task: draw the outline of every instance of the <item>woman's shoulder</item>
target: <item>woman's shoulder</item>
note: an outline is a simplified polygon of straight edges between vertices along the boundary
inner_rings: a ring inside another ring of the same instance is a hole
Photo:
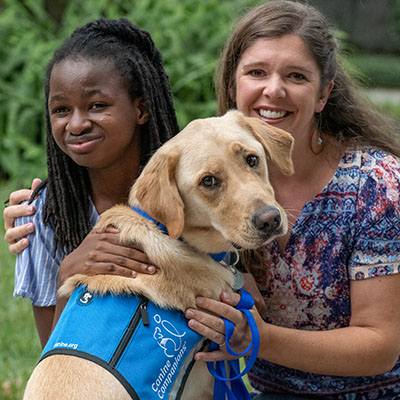
[[[352,187],[357,196],[359,204],[363,205],[368,204],[375,205],[379,203],[382,208],[390,206],[399,207],[400,187],[400,162],[398,158],[380,149],[369,148],[365,148],[360,150],[355,150],[347,153],[348,160],[347,165],[348,168],[353,168],[352,175]],[[349,175],[346,175],[347,181],[350,181]]]
[[[390,193],[400,190],[400,163],[398,159],[392,155],[378,149],[366,148],[360,149],[349,149],[344,153],[334,176],[329,185],[329,193],[346,193],[346,195],[352,194],[354,198],[359,198],[365,196],[372,196],[372,193]]]
[[[392,189],[399,190],[400,180],[400,160],[394,156],[381,150],[369,149],[364,151],[362,159],[362,172],[366,179],[372,180],[376,184],[383,187],[387,190],[391,187]]]
[[[381,174],[389,172],[397,175],[400,171],[400,160],[396,157],[382,150],[373,148],[364,148],[362,149],[355,149],[346,151],[339,166],[343,171],[353,171],[353,173],[357,171],[361,175],[368,176],[375,173]]]

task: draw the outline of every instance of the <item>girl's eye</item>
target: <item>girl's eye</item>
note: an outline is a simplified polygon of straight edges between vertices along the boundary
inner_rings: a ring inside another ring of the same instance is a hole
[[[206,188],[214,188],[218,186],[219,186],[220,182],[219,181],[216,177],[209,175],[211,176],[206,176],[201,179],[200,184],[202,186]]]
[[[95,103],[90,107],[95,110],[100,110],[106,107],[106,104],[102,103]]]
[[[67,112],[68,111],[67,107],[61,106],[54,108],[51,113],[54,114],[63,114]]]
[[[246,157],[246,161],[248,165],[252,168],[254,168],[258,166],[259,164],[259,157],[251,154]]]

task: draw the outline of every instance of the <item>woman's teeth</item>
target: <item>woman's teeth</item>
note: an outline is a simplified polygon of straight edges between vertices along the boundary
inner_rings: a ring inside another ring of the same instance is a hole
[[[283,117],[288,113],[285,111],[273,111],[262,109],[260,109],[259,112],[260,115],[265,118],[270,119],[278,119]]]

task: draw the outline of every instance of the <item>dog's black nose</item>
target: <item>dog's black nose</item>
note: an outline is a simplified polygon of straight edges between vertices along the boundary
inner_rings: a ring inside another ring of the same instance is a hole
[[[264,234],[271,235],[280,227],[281,223],[281,215],[279,211],[276,207],[272,206],[265,206],[255,212],[252,218],[252,222],[254,227],[259,231],[263,232]]]

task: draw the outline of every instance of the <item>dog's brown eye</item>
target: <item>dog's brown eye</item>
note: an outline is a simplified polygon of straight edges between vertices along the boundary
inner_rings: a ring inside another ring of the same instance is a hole
[[[219,185],[219,180],[213,176],[206,176],[202,178],[200,184],[205,187],[207,188],[211,188],[215,187]]]
[[[246,161],[248,165],[252,168],[257,167],[259,163],[259,159],[258,156],[254,155],[250,155],[246,157]]]

